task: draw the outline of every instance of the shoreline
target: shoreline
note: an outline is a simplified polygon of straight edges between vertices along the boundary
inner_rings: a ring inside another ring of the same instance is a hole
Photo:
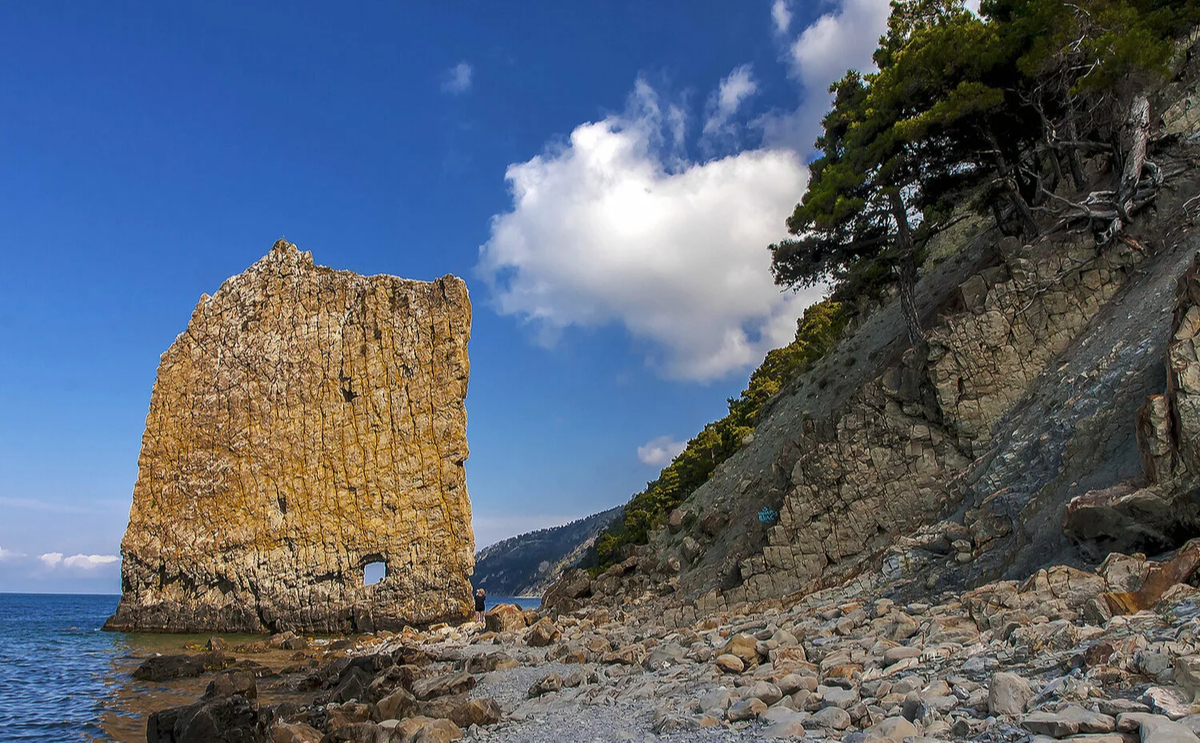
[[[221,683],[302,692],[306,701],[290,707],[255,706],[257,723],[277,731],[275,741],[414,740],[428,727],[428,740],[549,741],[665,740],[682,741],[810,739],[867,743],[941,740],[1014,741],[1036,735],[1085,743],[1078,735],[1121,735],[1168,729],[1181,741],[1199,740],[1200,710],[1191,700],[1200,689],[1200,590],[1182,583],[1170,586],[1139,612],[1127,615],[1095,614],[1111,591],[1158,584],[1172,566],[1116,554],[1096,574],[1061,566],[1040,571],[1023,582],[1000,581],[960,594],[904,603],[888,598],[882,582],[861,580],[804,598],[790,606],[706,618],[685,629],[665,628],[652,606],[594,607],[552,617],[511,605],[492,608],[486,628],[472,622],[420,632],[412,629],[303,647],[289,672],[247,679],[255,664],[252,653],[210,678],[208,706]]]

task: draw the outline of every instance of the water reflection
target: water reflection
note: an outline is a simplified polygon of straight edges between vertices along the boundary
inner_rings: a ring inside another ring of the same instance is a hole
[[[176,635],[111,633],[113,640],[104,698],[98,702],[98,716],[101,734],[91,740],[124,743],[142,743],[145,739],[147,722],[152,713],[166,708],[191,704],[199,700],[215,674],[209,673],[197,678],[156,682],[134,679],[132,673],[145,660],[155,654],[198,653],[213,635]],[[231,650],[228,654],[238,660],[249,659],[265,667],[267,675],[258,681],[260,706],[298,699],[298,695],[282,686],[278,672],[298,662],[294,651],[274,650],[262,653],[246,654]],[[263,636],[241,635],[218,635],[231,648],[261,640]]]

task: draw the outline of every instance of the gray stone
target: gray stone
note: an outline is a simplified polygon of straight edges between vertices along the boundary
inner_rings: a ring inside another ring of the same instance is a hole
[[[1146,715],[1140,722],[1140,731],[1141,743],[1196,743],[1200,740],[1194,732],[1186,726],[1158,715]]]
[[[1011,673],[998,673],[993,675],[989,686],[988,703],[989,712],[994,715],[1003,715],[1014,716],[1023,714],[1029,701],[1034,696],[1034,692],[1029,683],[1021,676]]]
[[[1112,717],[1072,705],[1056,713],[1040,712],[1026,716],[1022,721],[1021,726],[1036,734],[1042,734],[1057,738],[1061,738],[1081,733],[1110,733],[1116,729],[1116,721]]]
[[[913,723],[902,717],[889,717],[870,727],[866,732],[875,737],[893,741],[897,743],[902,743],[906,737],[919,735],[920,731]]]
[[[805,734],[804,722],[807,716],[803,713],[794,713],[789,716],[774,722],[761,731],[761,737],[768,739],[790,739],[803,738]]]
[[[732,698],[732,693],[727,689],[722,687],[700,697],[697,701],[697,706],[700,712],[708,714],[719,714],[724,712],[730,705]]]
[[[1190,701],[1186,700],[1181,692],[1176,690],[1162,687],[1150,687],[1139,700],[1151,707],[1152,711],[1160,715],[1164,715],[1172,720],[1177,720],[1193,714],[1193,706]]]
[[[835,706],[844,709],[848,709],[860,701],[860,697],[857,691],[843,689],[835,687],[827,687],[820,690],[826,706]]]
[[[784,697],[780,687],[764,681],[759,681],[748,687],[743,687],[742,694],[744,698],[754,697],[760,700],[768,706],[773,705]]]
[[[852,721],[848,712],[840,707],[826,707],[803,720],[803,726],[811,728],[822,728],[834,730],[844,730],[850,727]]]
[[[735,703],[726,712],[727,719],[733,722],[745,720],[754,719],[767,710],[767,705],[755,697],[751,697]]]

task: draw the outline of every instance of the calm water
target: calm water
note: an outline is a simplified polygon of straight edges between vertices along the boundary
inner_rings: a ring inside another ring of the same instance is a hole
[[[163,685],[134,681],[129,674],[151,653],[185,652],[184,644],[201,644],[208,636],[148,635],[100,632],[103,622],[115,610],[119,596],[5,594],[0,593],[0,742],[35,741],[145,741],[146,716],[154,710],[197,701],[209,679],[204,678]],[[536,609],[539,600],[489,596],[488,604],[513,603]],[[236,644],[247,638],[230,637]],[[255,660],[267,663],[267,659],[256,655]]]

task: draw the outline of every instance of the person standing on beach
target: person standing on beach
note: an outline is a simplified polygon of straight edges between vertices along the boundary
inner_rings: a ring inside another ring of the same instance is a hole
[[[484,589],[481,588],[476,591],[475,598],[475,620],[481,624],[485,624],[485,617],[484,615],[486,595]]]

